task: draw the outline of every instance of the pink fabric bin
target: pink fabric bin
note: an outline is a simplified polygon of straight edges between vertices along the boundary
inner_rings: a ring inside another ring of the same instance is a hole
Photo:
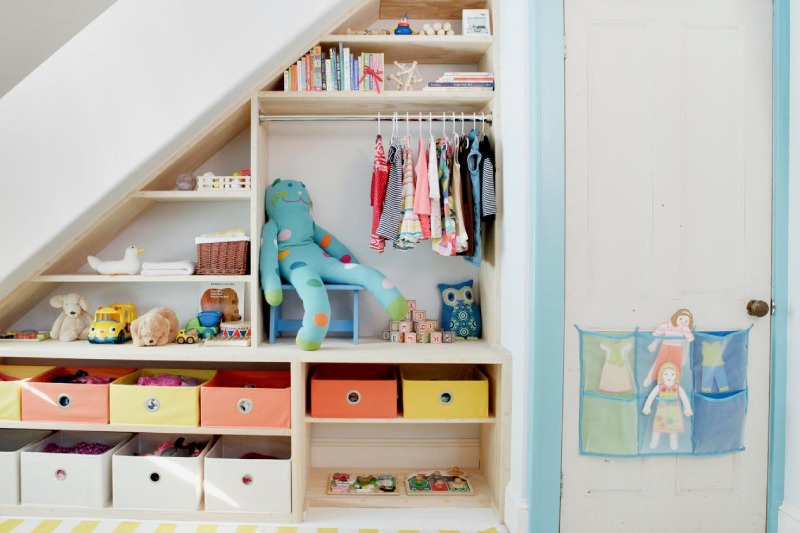
[[[201,426],[206,427],[280,428],[289,428],[291,417],[291,380],[289,371],[264,371],[222,370],[201,389]],[[254,389],[245,385],[255,385]]]

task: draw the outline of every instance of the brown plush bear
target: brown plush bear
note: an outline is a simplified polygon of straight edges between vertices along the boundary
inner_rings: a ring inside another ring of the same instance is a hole
[[[89,300],[78,293],[69,293],[71,294],[55,296],[49,302],[54,307],[59,308],[63,311],[56,320],[53,326],[50,334],[51,338],[63,341],[87,340],[92,317],[88,312],[89,306]]]
[[[132,322],[131,327],[132,341],[135,346],[162,346],[175,341],[179,326],[177,316],[173,310],[163,307],[158,307],[149,311]]]

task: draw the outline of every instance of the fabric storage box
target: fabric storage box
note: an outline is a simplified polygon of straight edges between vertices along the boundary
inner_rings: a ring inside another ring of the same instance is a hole
[[[22,449],[52,434],[50,431],[28,430],[13,430],[9,429],[0,432],[0,470],[3,474],[3,480],[0,484],[0,505],[16,505],[20,503],[20,458]]]
[[[164,425],[171,426],[187,426],[198,427],[200,420],[200,389],[215,376],[216,371],[202,370],[159,369],[143,369],[116,380],[110,386],[110,423],[116,424]],[[137,386],[138,378],[158,376],[166,373],[196,379],[201,382],[201,386]]]
[[[311,416],[317,418],[397,418],[398,383],[394,366],[382,364],[323,364],[318,366],[311,378]]]
[[[291,380],[289,371],[253,371],[227,370],[218,372],[206,387],[201,387],[201,427],[222,427],[289,428],[291,415]]]
[[[41,421],[107,424],[109,420],[109,384],[63,383],[52,383],[55,377],[72,375],[82,369],[91,376],[115,380],[135,371],[135,369],[61,367],[39,375],[22,384],[22,420],[27,421]]]
[[[434,364],[432,365],[401,365],[401,374],[404,417],[418,419],[489,418],[489,383],[487,378],[476,365],[452,365]]]
[[[186,436],[174,434],[139,434],[119,450],[113,457],[113,508],[124,509],[194,511],[199,510],[203,493],[203,462],[213,443],[213,436]],[[198,457],[158,457],[151,455],[162,443],[175,441],[182,436],[189,441],[207,444]]]
[[[21,500],[24,505],[42,505],[51,506],[105,508],[111,499],[111,468],[112,456],[133,435],[120,433],[62,431],[23,449],[21,456]],[[90,455],[59,453],[48,453],[42,452],[48,444],[53,443],[61,447],[73,447],[81,442],[106,444],[113,447],[101,455]]]
[[[289,437],[243,437],[223,436],[218,440],[205,459],[205,510],[209,512],[250,512],[291,513],[291,442]],[[248,453],[255,453],[275,457],[278,459],[242,459]]]
[[[21,421],[21,387],[28,380],[55,368],[56,367],[22,366],[0,365],[0,374],[17,379],[17,381],[0,381],[0,420],[13,421]]]

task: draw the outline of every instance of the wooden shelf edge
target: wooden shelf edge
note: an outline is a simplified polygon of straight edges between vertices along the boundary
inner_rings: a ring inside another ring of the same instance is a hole
[[[446,419],[408,419],[399,414],[397,418],[390,419],[386,418],[365,418],[361,419],[347,418],[316,418],[307,414],[305,417],[305,423],[330,424],[494,424],[496,421],[495,415],[491,415],[487,418]]]
[[[124,519],[141,520],[145,514],[147,520],[205,522],[227,522],[250,523],[272,522],[277,523],[291,523],[293,519],[292,513],[249,513],[245,512],[237,513],[209,512],[202,509],[195,511],[148,510],[115,509],[111,506],[104,508],[74,507],[40,506],[32,505],[2,505],[0,509],[0,516],[52,517],[59,518],[67,518]]]
[[[101,424],[54,422],[28,422],[0,421],[0,429],[50,430],[55,431],[81,431],[104,432],[133,433],[157,433],[197,435],[229,435],[252,436],[292,436],[292,430],[288,428],[235,428],[176,426],[162,426],[115,424]]]
[[[250,201],[252,198],[252,191],[248,190],[237,191],[233,190],[222,192],[192,191],[151,191],[147,190],[134,193],[133,198],[146,199],[161,202],[200,202],[233,201]]]
[[[32,278],[32,282],[41,283],[192,283],[215,282],[251,282],[255,280],[252,275],[191,275],[157,276],[134,275],[108,276],[96,274],[55,274],[53,275],[42,275]]]

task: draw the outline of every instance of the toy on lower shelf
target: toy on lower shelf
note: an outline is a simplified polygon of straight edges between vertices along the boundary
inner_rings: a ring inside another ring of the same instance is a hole
[[[249,321],[240,321],[238,322],[221,322],[221,334],[204,340],[204,346],[251,346],[251,326]]]
[[[399,495],[399,488],[397,484],[397,477],[393,474],[369,474],[359,475],[344,473],[334,473],[328,476],[327,489],[327,494],[332,495]]]
[[[202,311],[194,318],[187,323],[185,330],[186,334],[191,334],[192,330],[198,338],[209,339],[219,334],[219,325],[222,317],[222,313],[218,311]],[[188,344],[188,337],[186,341]],[[180,331],[178,336],[180,337]]]
[[[95,344],[122,344],[131,339],[131,324],[137,317],[136,308],[133,303],[123,304],[115,303],[111,306],[98,308],[94,315],[94,319],[90,327],[88,338],[89,342]]]
[[[455,339],[453,332],[439,330],[439,321],[435,319],[428,319],[426,311],[418,309],[416,300],[407,300],[408,310],[404,321],[391,321],[389,330],[382,331],[382,339],[393,343],[414,344],[432,344],[453,343]]]
[[[178,330],[178,318],[174,311],[165,307],[158,307],[151,310],[134,320],[131,324],[130,330],[132,335],[133,344],[140,347],[153,346],[162,346],[175,341]]]
[[[428,471],[413,473],[407,476],[406,481],[406,487],[408,495],[474,495],[475,491],[467,478],[468,474],[457,467],[453,467],[452,469],[445,471],[443,475],[441,470]]]
[[[24,330],[26,331],[8,332],[0,333],[0,341],[20,341],[39,342],[50,338],[50,332],[46,331]]]

